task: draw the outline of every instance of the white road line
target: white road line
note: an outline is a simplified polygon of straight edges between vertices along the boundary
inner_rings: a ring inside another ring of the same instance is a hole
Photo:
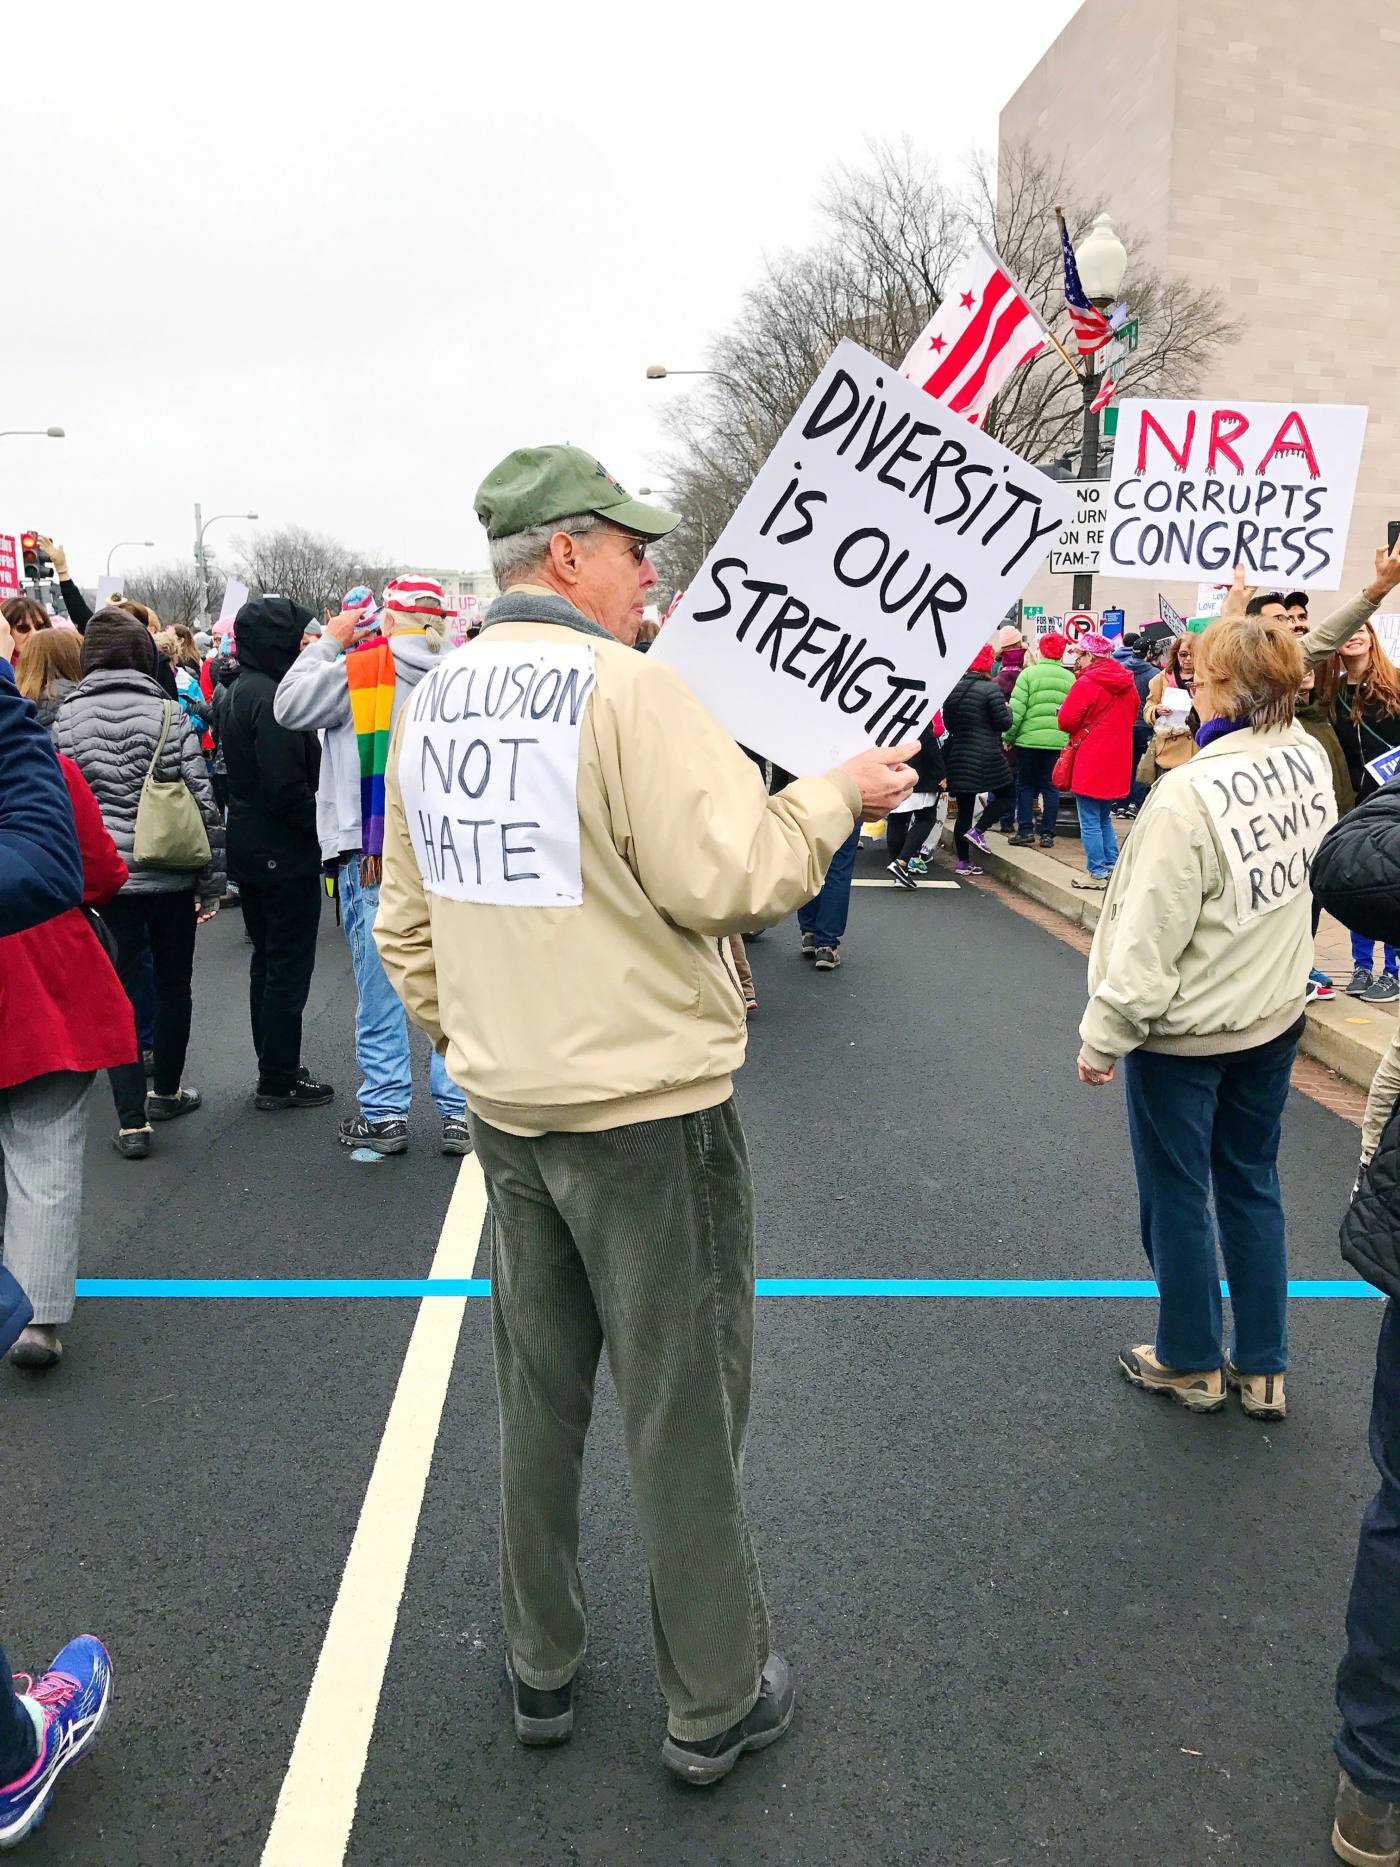
[[[893,878],[852,878],[852,887],[875,888],[887,888],[891,889],[901,887]],[[958,889],[961,885],[951,880],[929,880],[919,879],[916,891],[921,892],[928,889]]]
[[[262,1857],[262,1867],[341,1867],[348,1846],[361,1782],[467,1298],[430,1297],[421,1302]],[[430,1272],[433,1277],[461,1278],[473,1275],[486,1203],[484,1180],[474,1155],[463,1159]]]

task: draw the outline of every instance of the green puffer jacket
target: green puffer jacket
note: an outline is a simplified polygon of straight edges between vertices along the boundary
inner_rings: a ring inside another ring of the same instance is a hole
[[[1056,660],[1044,658],[1026,667],[1012,688],[1010,703],[1013,726],[1007,740],[1012,744],[1030,749],[1062,750],[1068,742],[1068,734],[1058,727],[1058,710],[1074,683],[1074,676]]]

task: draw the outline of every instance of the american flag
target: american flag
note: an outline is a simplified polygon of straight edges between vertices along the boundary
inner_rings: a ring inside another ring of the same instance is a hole
[[[1059,221],[1063,252],[1065,300],[1074,326],[1079,350],[1082,355],[1093,355],[1108,344],[1113,334],[1107,317],[1092,304],[1085,293],[1079,278],[1076,259],[1065,222],[1062,216]]]
[[[937,311],[915,342],[901,366],[903,375],[979,427],[992,400],[1015,369],[1031,360],[1044,347],[1048,337],[1043,324],[993,249],[980,238],[955,278],[948,285]]]

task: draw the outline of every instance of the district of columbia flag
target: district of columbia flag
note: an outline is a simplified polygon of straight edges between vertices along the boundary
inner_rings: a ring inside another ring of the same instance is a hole
[[[1049,339],[1045,326],[994,250],[980,238],[949,285],[937,310],[910,350],[901,366],[902,374],[975,425],[981,426],[991,401],[1013,372],[1039,353]]]
[[[1105,376],[1097,394],[1090,404],[1091,412],[1098,413],[1108,405],[1116,391],[1117,386],[1112,376]]]

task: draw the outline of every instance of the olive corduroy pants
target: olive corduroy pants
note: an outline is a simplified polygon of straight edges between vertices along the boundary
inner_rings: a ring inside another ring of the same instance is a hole
[[[596,1132],[517,1137],[470,1117],[491,1212],[493,1329],[501,1431],[501,1583],[506,1634],[517,1675],[539,1689],[553,1689],[573,1677],[586,1646],[586,1611],[577,1564],[581,1468],[600,1351],[607,1344],[648,1565],[655,1646],[672,1736],[693,1740],[713,1736],[744,1716],[755,1701],[770,1641],[762,1583],[741,1500],[741,1471],[750,1400],[754,1301],[752,1187],[744,1133],[732,1099],[711,1110]]]

